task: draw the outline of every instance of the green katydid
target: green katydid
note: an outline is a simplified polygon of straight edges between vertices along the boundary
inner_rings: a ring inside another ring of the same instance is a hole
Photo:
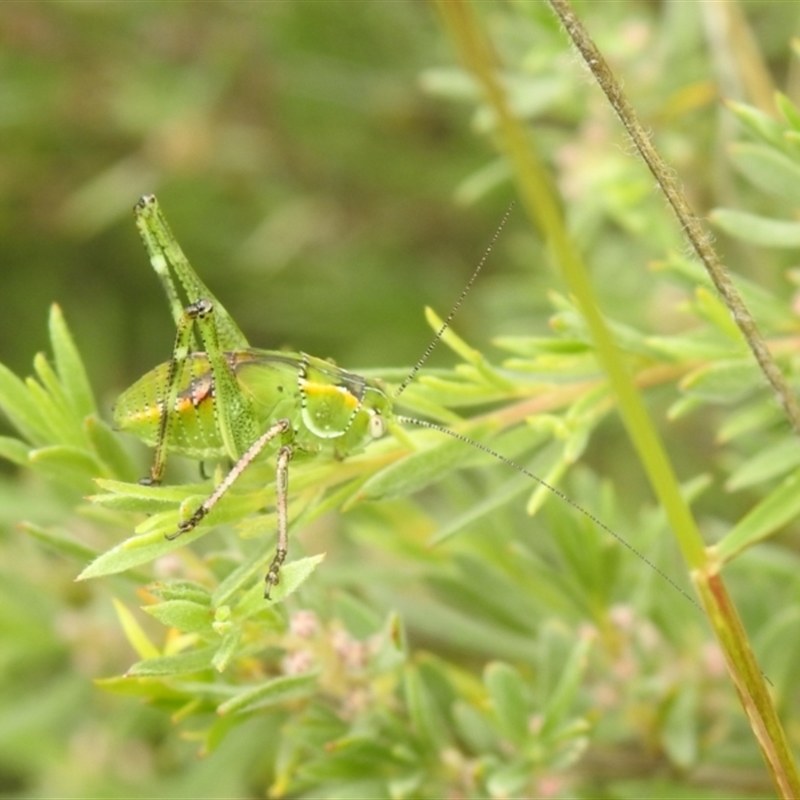
[[[280,570],[288,552],[288,490],[289,462],[296,453],[325,454],[341,459],[359,452],[398,423],[408,423],[440,431],[488,454],[545,487],[631,550],[694,604],[698,604],[667,575],[618,534],[556,488],[512,460],[458,432],[427,421],[394,413],[394,402],[407,387],[446,330],[481,269],[503,225],[505,218],[446,320],[412,371],[391,395],[380,381],[361,377],[307,354],[253,349],[232,318],[195,273],[170,230],[154,195],[143,196],[134,209],[135,219],[153,267],[167,295],[177,330],[172,358],[146,374],[120,396],[113,411],[116,428],[128,431],[156,449],[150,475],[141,482],[154,486],[162,481],[168,454],[173,453],[201,461],[230,458],[234,465],[216,488],[168,538],[173,539],[196,528],[252,462],[266,452],[275,453],[277,536],[276,550],[265,578],[265,598],[279,581]],[[189,305],[182,304],[174,278],[182,285]]]

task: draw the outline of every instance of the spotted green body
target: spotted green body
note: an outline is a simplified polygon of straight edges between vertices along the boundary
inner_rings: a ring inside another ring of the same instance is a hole
[[[196,274],[172,234],[154,196],[144,196],[133,211],[153,268],[167,293],[177,331],[171,360],[154,368],[121,395],[114,409],[115,427],[133,434],[155,448],[153,468],[143,483],[158,484],[162,480],[168,455],[177,454],[202,461],[228,459],[234,464],[224,481],[169,538],[174,538],[195,528],[253,461],[272,455],[276,464],[276,508],[278,523],[278,540],[275,555],[266,578],[266,597],[276,582],[289,545],[287,504],[289,461],[298,454],[328,454],[338,459],[354,454],[384,433],[392,418],[392,402],[379,383],[345,371],[327,361],[307,355],[252,349],[234,321]],[[176,280],[183,288],[187,304],[181,302]]]
[[[258,429],[263,430],[276,419],[287,418],[293,423],[290,435],[284,438],[301,451],[311,453],[329,453],[339,459],[358,452],[383,433],[387,422],[391,419],[391,402],[379,383],[343,370],[324,360],[307,355],[249,349],[226,353],[225,358],[242,393],[247,396]],[[206,353],[190,353],[177,368],[178,395],[169,412],[172,418],[166,445],[167,452],[202,461],[225,458],[238,459],[244,453],[227,451],[219,426],[214,378]],[[147,373],[120,396],[114,408],[115,427],[138,437],[148,445],[157,446],[171,363],[166,362]]]

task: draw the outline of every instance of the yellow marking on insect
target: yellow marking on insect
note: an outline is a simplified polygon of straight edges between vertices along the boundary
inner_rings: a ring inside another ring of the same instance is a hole
[[[140,410],[127,412],[125,416],[127,421],[133,424],[141,422],[157,422],[160,420],[161,412],[160,408],[146,403]]]
[[[179,397],[176,402],[174,410],[179,414],[196,409],[204,402],[211,399],[211,394],[207,394],[204,396],[199,398],[187,396]]]
[[[335,385],[314,383],[303,381],[301,388],[307,397],[322,397],[337,394],[341,395],[347,407],[354,410],[359,406],[359,400],[349,391],[344,387]]]
[[[176,399],[173,410],[178,416],[183,415],[190,411],[195,410],[205,403],[213,401],[214,394],[213,389],[213,381],[209,375],[194,380],[188,390],[179,395]],[[138,410],[127,414],[128,419],[133,423],[152,423],[159,422],[163,411],[163,402],[154,404],[146,404]]]

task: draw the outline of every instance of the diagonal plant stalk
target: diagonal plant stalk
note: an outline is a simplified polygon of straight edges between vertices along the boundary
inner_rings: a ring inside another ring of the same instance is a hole
[[[662,443],[601,314],[585,265],[567,232],[553,183],[541,162],[532,139],[512,113],[498,75],[498,61],[468,0],[438,0],[437,4],[463,60],[478,81],[496,117],[499,145],[512,165],[523,204],[548,245],[550,251],[589,326],[599,360],[607,374],[628,431],[653,488],[667,516],[705,608],[706,614],[724,653],[728,668],[780,797],[800,797],[800,778],[774,707],[740,619],[719,574],[719,564],[709,557],[699,530],[684,499]],[[672,205],[682,210],[679,219],[689,230],[693,242],[714,264],[719,262],[685,201]],[[734,289],[737,300],[733,313],[737,321],[750,320],[746,335],[752,348],[754,323]],[[579,24],[565,0],[550,0],[569,16],[572,31]],[[768,379],[777,369],[767,353]],[[730,297],[731,284],[725,275],[721,282]],[[792,398],[783,403],[791,417]],[[762,365],[762,352],[755,355]],[[784,381],[778,370],[778,383]]]
[[[767,381],[772,388],[796,433],[800,434],[800,407],[773,358],[759,329],[713,247],[710,239],[680,188],[678,181],[656,150],[607,63],[569,4],[569,0],[547,0],[553,9],[614,109],[640,155],[656,179],[686,236],[743,335]]]

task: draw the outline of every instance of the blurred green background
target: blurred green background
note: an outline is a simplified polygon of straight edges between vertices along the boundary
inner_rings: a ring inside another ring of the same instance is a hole
[[[353,368],[411,366],[432,336],[421,316],[424,304],[446,313],[484,250],[513,194],[474,105],[474,89],[460,74],[433,7],[421,2],[11,3],[0,4],[0,299],[0,361],[26,375],[33,354],[47,346],[45,322],[50,302],[61,304],[106,410],[119,391],[170,353],[175,330],[132,223],[131,206],[142,193],[155,192],[190,260],[257,347],[295,347]],[[50,491],[4,465],[0,487],[0,605],[0,793],[8,797],[259,796],[262,775],[249,750],[237,761],[236,739],[200,766],[162,715],[93,688],[91,678],[123,671],[132,659],[102,589],[71,585],[75,566],[45,555],[13,528],[21,518],[44,522],[58,515]],[[584,246],[612,316],[661,332],[680,326],[670,288],[654,285],[645,264],[682,244],[644,168],[634,159],[604,102],[590,84],[542,3],[479,4],[513,74],[512,82],[559,178],[573,229]],[[723,148],[735,133],[718,110],[719,81],[707,20],[696,3],[610,1],[575,3],[610,60],[624,75],[629,95],[701,210],[738,202]],[[496,334],[546,331],[551,278],[546,258],[521,213],[515,213],[455,328],[481,348]],[[791,2],[743,2],[763,57],[777,75],[789,71],[788,32],[796,28],[797,10]],[[626,445],[615,455],[617,429],[613,425],[591,456],[634,487],[638,479],[626,473]],[[703,457],[704,432],[690,422],[673,446],[678,464],[692,465]],[[775,285],[788,256],[760,260],[758,280]],[[728,260],[745,264],[747,251],[731,250]],[[744,88],[726,85],[727,97]]]
[[[202,274],[232,309],[254,343],[276,347],[288,344],[359,365],[412,362],[428,335],[421,320],[422,303],[449,304],[484,247],[508,195],[478,212],[452,206],[453,187],[488,158],[485,146],[469,132],[468,112],[427,97],[418,84],[421,70],[449,57],[431,6],[418,4],[276,3],[151,4],[144,8],[125,3],[25,4],[3,9],[3,256],[2,294],[7,310],[0,323],[3,361],[20,370],[43,342],[41,321],[50,301],[61,303],[89,360],[96,383],[112,394],[170,352],[171,323],[132,224],[130,208],[141,193],[156,192],[180,240]]]

